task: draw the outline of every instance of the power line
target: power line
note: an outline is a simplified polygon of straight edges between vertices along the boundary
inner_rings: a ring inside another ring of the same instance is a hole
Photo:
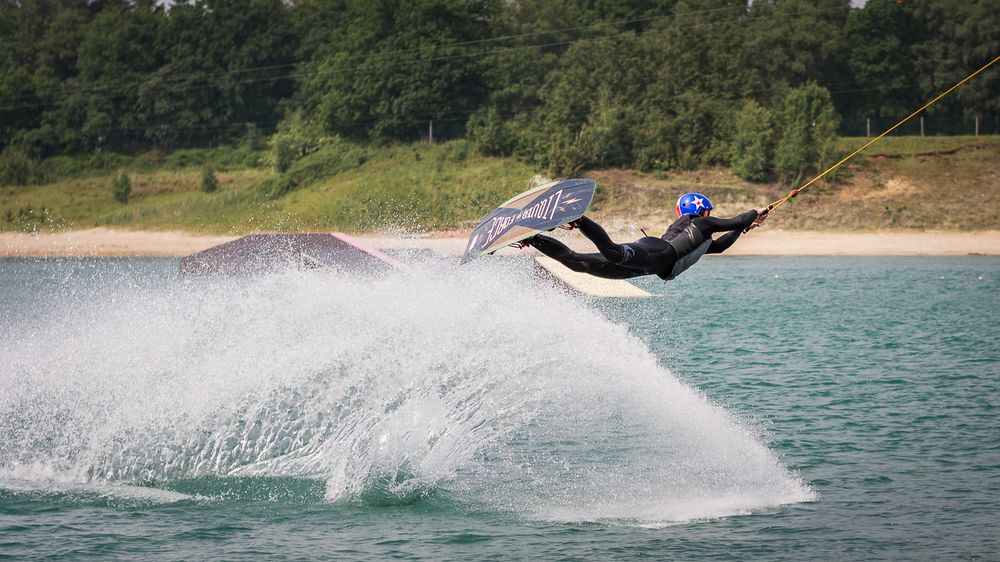
[[[546,30],[465,41],[430,45],[423,45],[411,48],[377,52],[375,56],[391,56],[429,50],[450,48],[492,42],[579,31],[592,31],[599,28],[662,20],[677,16],[673,14],[607,22],[598,22],[585,26],[577,26],[551,30]],[[254,67],[248,67],[208,73],[200,78],[206,78],[256,71],[288,68],[315,61],[307,60],[279,64]],[[687,12],[682,15],[695,15],[708,14],[716,12],[731,11],[735,9],[746,10],[738,6],[729,6],[725,7]],[[351,55],[352,58],[360,59],[369,56],[368,52]],[[146,82],[142,81],[128,87],[137,88]],[[22,96],[18,98],[8,98],[7,101],[32,97],[33,96]],[[177,82],[185,77],[179,77],[172,80]],[[553,44],[566,44],[564,42]]]
[[[543,35],[569,31],[591,30],[595,27],[608,27],[643,21],[660,20],[729,11],[740,9],[742,17],[714,22],[701,22],[639,33],[624,30],[608,35],[589,37],[538,44],[522,45],[468,53],[462,53],[426,58],[412,58],[408,59],[390,58],[394,55],[417,52],[429,49],[442,49],[455,46],[485,42],[491,39],[418,47],[385,52],[348,54],[343,63],[375,57],[390,59],[380,68],[390,68],[402,65],[443,61],[486,56],[501,53],[532,49],[540,49],[564,46],[586,41],[597,41],[618,35],[633,34],[637,36],[652,33],[661,33],[679,29],[692,29],[702,27],[712,27],[740,21],[747,14],[744,8],[730,6],[722,8],[695,11],[647,18],[610,22],[596,26],[583,26],[551,31],[542,31],[502,37],[506,39]],[[244,80],[235,83],[248,83],[272,81],[295,78],[302,78],[321,73],[321,68],[294,72],[278,76]],[[298,64],[312,65],[317,61],[301,61],[297,63],[224,71],[199,77],[228,75],[233,73],[292,67]],[[114,99],[138,95],[137,90],[149,80],[123,86],[120,94],[108,97]],[[11,107],[0,107],[0,111],[27,109],[57,105],[61,99],[48,102]],[[172,90],[177,91],[211,88],[212,84],[203,86],[193,86]],[[819,13],[832,12],[840,12],[840,7],[814,10]],[[102,89],[107,89],[114,86],[96,86],[88,93],[95,93]],[[176,77],[173,81],[180,81],[186,77]],[[8,98],[8,101],[20,98]],[[24,98],[35,96],[20,96]]]
[[[403,65],[427,64],[436,62],[486,56],[528,49],[543,49],[570,45],[586,41],[601,41],[628,34],[639,36],[647,34],[725,25],[743,20],[748,13],[740,7],[740,17],[718,21],[701,22],[647,30],[643,33],[621,30],[592,37],[587,37],[537,44],[531,44],[420,58],[392,58],[394,54],[416,53],[497,41],[579,31],[645,21],[662,20],[709,13],[731,11],[737,8],[731,7],[615,22],[606,22],[602,24],[533,32],[478,40],[425,46],[369,54],[349,54],[341,63],[368,57],[376,60],[376,68],[388,69]],[[198,81],[214,76],[233,76],[245,73],[277,70],[298,65],[307,67],[302,69],[280,75],[248,78],[234,81],[228,84],[250,84],[302,78],[332,71],[328,68],[316,68],[315,61],[302,62],[237,69],[212,73],[190,74],[165,78],[162,83],[170,84],[195,76]],[[480,108],[464,111],[446,111],[426,110],[406,114],[411,117],[422,115],[434,118],[439,121],[444,120],[442,116],[460,114],[469,115]],[[56,106],[71,98],[67,95],[47,102],[17,106],[0,107],[4,111]],[[219,88],[218,84],[204,83],[170,89],[171,93]],[[107,97],[105,101],[112,101],[138,95],[137,88],[126,86],[131,90]],[[832,94],[882,90],[886,88],[881,87],[831,90]],[[247,121],[228,125],[212,125],[196,126],[202,129],[226,127],[244,127]],[[367,119],[344,123],[356,126],[379,121],[378,116]],[[131,129],[119,128],[124,131],[147,128],[163,129],[164,125],[140,125]],[[857,83],[851,81],[827,84],[827,88]],[[89,93],[96,93],[101,89],[110,89],[122,85],[107,85],[98,87]],[[819,13],[841,11],[840,7],[814,10]],[[908,84],[892,88],[919,86],[923,84]],[[522,106],[532,110],[541,104]],[[446,121],[459,121],[456,117]],[[137,84],[146,85],[147,80]],[[190,127],[182,130],[194,130]]]

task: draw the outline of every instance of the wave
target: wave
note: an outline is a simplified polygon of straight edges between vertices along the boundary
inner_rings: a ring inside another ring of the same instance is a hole
[[[413,273],[363,281],[319,272],[294,272],[257,278],[198,279],[151,285],[116,283],[113,275],[90,290],[60,296],[55,314],[0,348],[3,391],[0,401],[0,465],[0,489],[15,480],[54,481],[125,486],[152,485],[165,489],[187,482],[208,482],[208,495],[239,482],[256,482],[275,494],[240,492],[241,498],[298,501],[274,482],[321,482],[324,501],[380,505],[406,503],[444,496],[469,506],[555,520],[615,520],[651,524],[719,516],[812,499],[812,492],[780,463],[755,430],[664,370],[644,343],[585,302],[534,281],[525,263],[490,259],[465,267],[427,258]],[[304,498],[315,496],[315,484],[307,484]]]

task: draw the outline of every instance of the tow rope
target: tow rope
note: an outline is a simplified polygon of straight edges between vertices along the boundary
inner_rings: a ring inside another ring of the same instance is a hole
[[[999,55],[988,63],[949,88],[906,117],[841,160],[810,180],[802,186],[792,190],[784,197],[768,205],[764,213],[766,215],[790,199],[794,198],[802,191],[837,168],[850,159],[887,135],[900,126],[924,110],[998,61],[1000,57]],[[743,231],[748,233],[749,227]]]

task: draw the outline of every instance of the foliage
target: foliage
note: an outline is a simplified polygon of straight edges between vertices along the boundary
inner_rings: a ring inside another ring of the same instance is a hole
[[[748,100],[736,115],[733,138],[730,150],[730,162],[734,172],[741,178],[753,181],[763,181],[772,169],[774,153],[774,119],[772,113],[754,100]]]
[[[819,167],[831,162],[836,150],[836,130],[839,119],[833,107],[829,91],[813,82],[807,85],[789,90],[784,103],[784,109],[781,119],[781,137],[775,150],[775,166],[777,170],[799,177],[804,173],[807,167]]]
[[[270,139],[270,149],[265,163],[278,172],[287,172],[296,161],[316,151],[333,139],[327,136],[319,125],[303,116],[301,112],[296,112],[282,122],[279,126],[279,130]]]
[[[322,137],[315,146],[302,156],[290,161],[284,172],[261,181],[258,188],[260,193],[266,197],[275,198],[319,180],[358,168],[369,159],[369,150],[362,146],[346,141],[339,137]]]
[[[207,167],[217,170],[227,171],[258,167],[264,159],[264,152],[256,151],[245,145],[238,146],[224,146],[208,149],[182,149],[173,151],[163,157],[163,164],[170,169],[201,168]]]
[[[267,164],[283,175],[334,137],[381,147],[423,139],[432,120],[435,140],[467,139],[481,154],[509,156],[563,175],[601,166],[675,170],[734,161],[731,150],[748,139],[739,137],[746,99],[775,116],[780,171],[793,174],[830,156],[807,153],[804,133],[786,107],[790,93],[811,83],[825,87],[835,113],[858,122],[866,117],[897,118],[944,90],[1000,52],[1000,12],[986,1],[870,2],[855,8],[850,0],[643,0],[616,2],[609,0],[340,0],[14,1],[0,3],[0,150],[4,151],[5,181],[27,183],[117,168],[153,165],[141,156],[133,162],[101,161],[101,154],[163,155],[170,167],[227,170]],[[981,74],[928,110],[931,114],[1000,120],[1000,72]],[[759,145],[753,161],[740,162],[742,173],[758,177],[766,170],[766,147]],[[205,160],[198,148],[220,149]],[[295,189],[296,177],[281,182]]]
[[[349,3],[346,7],[345,26],[330,36],[329,42],[317,50],[317,59],[301,84],[303,106],[317,115],[327,131],[349,138],[380,141],[419,139],[430,120],[448,124],[450,115],[474,109],[478,100],[486,93],[482,82],[479,58],[468,56],[461,44],[483,40],[489,36],[490,25],[500,6],[499,0],[484,0],[469,2],[450,0],[376,0],[368,2]]]
[[[288,172],[296,178],[296,183],[301,185],[322,178],[339,174],[357,168],[366,162],[369,156],[369,150],[360,145],[348,142],[338,137],[330,137],[317,151],[306,156],[297,161]]]
[[[467,125],[467,136],[480,152],[486,155],[494,155],[501,156],[514,154],[516,147],[515,142],[516,134],[510,125],[510,121],[504,118],[496,107],[491,106],[474,112]]]
[[[167,169],[164,161],[143,170],[130,163],[127,173],[143,197],[132,197],[126,206],[115,201],[107,191],[115,172],[56,181],[28,188],[0,187],[0,230],[107,227],[154,230],[180,229],[233,236],[261,230],[307,231],[448,228],[468,228],[499,202],[527,188],[526,179],[543,171],[512,158],[482,157],[458,141],[431,145],[400,145],[374,150],[361,166],[333,176],[314,180],[275,200],[261,197],[257,184],[266,176],[282,177],[262,169],[226,172],[225,188],[209,197],[199,191],[201,168]],[[894,227],[941,228],[949,224],[982,230],[997,229],[1000,191],[982,179],[995,172],[1000,153],[1000,136],[963,137],[889,137],[871,147],[873,153],[893,156],[851,162],[852,180],[831,190],[818,189],[783,206],[780,219],[785,228],[882,228],[886,225],[880,206],[875,213],[839,213],[845,195],[863,194],[892,198]],[[718,169],[649,174],[619,170],[593,171],[603,193],[615,197],[614,202],[601,198],[599,211],[605,218],[635,221],[637,216],[662,216],[663,207],[672,208],[677,194],[698,183],[710,193],[724,215],[767,203],[788,190],[775,183],[753,184],[742,182],[725,170]],[[907,189],[882,192],[886,178],[898,178]],[[841,150],[858,148],[866,138],[841,139]],[[958,207],[971,199],[981,203],[973,209]],[[942,213],[941,204],[955,206]]]
[[[17,185],[22,186],[41,182],[45,176],[41,163],[26,151],[17,147],[8,147],[0,153],[0,185]]]
[[[124,204],[128,202],[132,190],[131,181],[127,173],[124,169],[120,169],[112,181],[112,192],[114,199],[120,203]]]
[[[217,191],[219,187],[219,183],[214,171],[211,167],[205,167],[202,171],[202,175],[200,188],[203,193],[212,193]]]
[[[630,125],[640,120],[638,110],[633,100],[641,100],[644,88],[650,81],[649,66],[641,54],[648,54],[640,38],[629,34],[584,41],[572,45],[545,82],[540,94],[543,105],[533,116],[532,136],[521,144],[532,144],[537,163],[560,175],[572,174],[585,167],[623,165],[630,163],[635,140]]]
[[[847,20],[844,31],[846,38],[853,45],[847,60],[851,72],[860,90],[853,103],[859,111],[871,116],[902,117],[919,103],[912,86],[914,71],[910,54],[905,47],[906,42],[912,39],[916,27],[912,11],[895,2],[869,2],[863,9],[851,11]]]

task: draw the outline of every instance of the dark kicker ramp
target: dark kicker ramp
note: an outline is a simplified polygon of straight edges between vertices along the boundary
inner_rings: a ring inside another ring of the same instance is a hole
[[[308,233],[298,234],[276,233],[256,233],[180,258],[180,273],[188,274],[250,275],[275,272],[298,268],[327,268],[350,272],[377,272],[395,269],[407,269],[406,265],[342,233]]]

